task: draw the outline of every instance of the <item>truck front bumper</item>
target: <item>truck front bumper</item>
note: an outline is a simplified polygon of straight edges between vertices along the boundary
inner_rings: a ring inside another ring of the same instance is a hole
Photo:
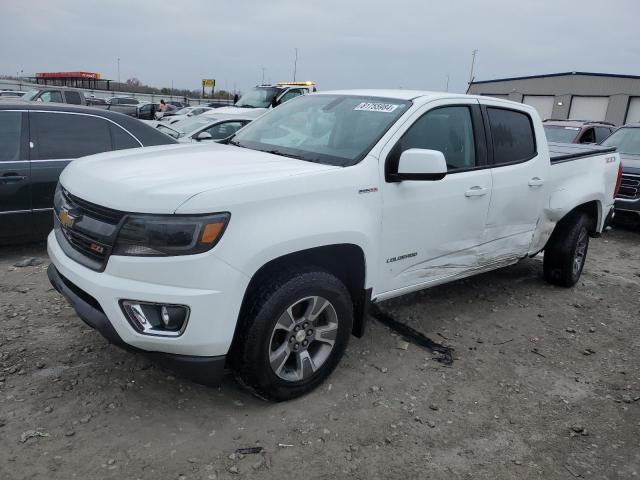
[[[634,215],[640,217],[640,198],[634,200],[632,199],[627,199],[617,198],[615,204],[615,208],[616,212],[621,213],[628,215]]]
[[[156,363],[198,383],[209,385],[218,385],[224,372],[226,356],[205,357],[153,352],[142,350],[125,343],[116,331],[107,317],[101,309],[97,308],[89,298],[88,294],[62,276],[52,263],[47,270],[48,277],[54,288],[66,298],[81,319],[89,326],[95,329],[100,333],[111,343],[127,350],[140,352]]]
[[[103,273],[92,270],[67,257],[53,232],[48,239],[48,253],[52,263],[47,273],[52,284],[69,302],[83,321],[97,330],[111,342],[123,348],[143,353],[159,363],[199,383],[216,384],[220,379],[233,337],[241,303],[248,281],[247,277],[210,253],[182,257],[150,258],[111,256]],[[190,313],[186,327],[180,336],[171,337],[145,334],[135,329],[120,306],[123,300],[184,305],[189,308]]]

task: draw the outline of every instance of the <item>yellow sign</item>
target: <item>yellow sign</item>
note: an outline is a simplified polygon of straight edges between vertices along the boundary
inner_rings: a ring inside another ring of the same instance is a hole
[[[203,79],[202,82],[202,86],[205,87],[215,87],[215,79]]]

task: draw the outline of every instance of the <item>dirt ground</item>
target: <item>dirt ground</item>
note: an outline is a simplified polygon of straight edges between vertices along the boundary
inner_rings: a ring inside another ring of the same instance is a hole
[[[352,339],[346,356],[331,378],[315,392],[289,403],[266,403],[248,395],[229,377],[219,389],[203,387],[183,380],[150,364],[144,357],[116,349],[80,321],[46,280],[47,256],[43,245],[0,249],[0,479],[224,479],[228,478],[485,479],[640,478],[640,232],[616,229],[592,242],[583,278],[575,289],[552,288],[541,279],[541,258],[529,259],[509,268],[387,302],[380,306],[395,318],[455,348],[455,361],[450,368],[433,361],[430,353],[412,344],[404,351],[400,338],[372,319],[364,339]],[[42,265],[17,268],[13,264],[31,256],[43,260]],[[236,448],[263,446],[263,454],[236,455]]]

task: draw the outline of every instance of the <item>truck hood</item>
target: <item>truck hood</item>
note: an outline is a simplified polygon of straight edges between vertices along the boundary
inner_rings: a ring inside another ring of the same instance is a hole
[[[265,183],[291,177],[314,174],[339,168],[298,160],[233,146],[217,144],[177,145],[153,147],[106,153],[85,157],[71,162],[61,175],[60,182],[73,195],[95,204],[126,212],[151,213],[174,213],[180,205],[197,194],[211,190],[231,189],[249,184]]]
[[[621,163],[623,168],[623,172],[627,173],[636,174],[640,174],[640,155],[636,155],[630,154],[620,153]]]

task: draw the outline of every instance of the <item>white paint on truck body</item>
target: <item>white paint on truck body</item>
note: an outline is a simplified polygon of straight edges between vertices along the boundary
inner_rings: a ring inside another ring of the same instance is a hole
[[[163,214],[196,214],[230,212],[231,219],[219,243],[207,253],[166,258],[110,257],[104,272],[91,271],[65,255],[53,234],[49,238],[50,259],[63,275],[96,298],[124,341],[142,349],[192,355],[225,355],[230,347],[244,293],[252,276],[269,261],[310,248],[347,243],[361,248],[365,259],[365,288],[372,289],[374,299],[379,301],[513,263],[543,249],[556,223],[573,209],[587,202],[597,202],[599,214],[595,231],[602,231],[605,218],[614,204],[613,193],[619,160],[605,162],[604,154],[551,165],[545,134],[535,108],[495,98],[402,90],[359,90],[313,94],[348,95],[412,101],[411,105],[390,127],[359,162],[347,168],[308,162],[244,148],[217,144],[161,147],[103,154],[73,162],[61,176],[61,185],[74,195],[92,203],[121,211]],[[525,162],[496,167],[489,165],[446,175],[442,180],[389,182],[385,180],[385,161],[400,137],[423,115],[442,106],[470,106],[487,105],[529,114],[536,136],[536,155]],[[128,323],[116,303],[123,297],[190,305],[192,314],[184,334],[178,338],[152,337],[139,334]],[[285,105],[261,117],[267,119]]]

